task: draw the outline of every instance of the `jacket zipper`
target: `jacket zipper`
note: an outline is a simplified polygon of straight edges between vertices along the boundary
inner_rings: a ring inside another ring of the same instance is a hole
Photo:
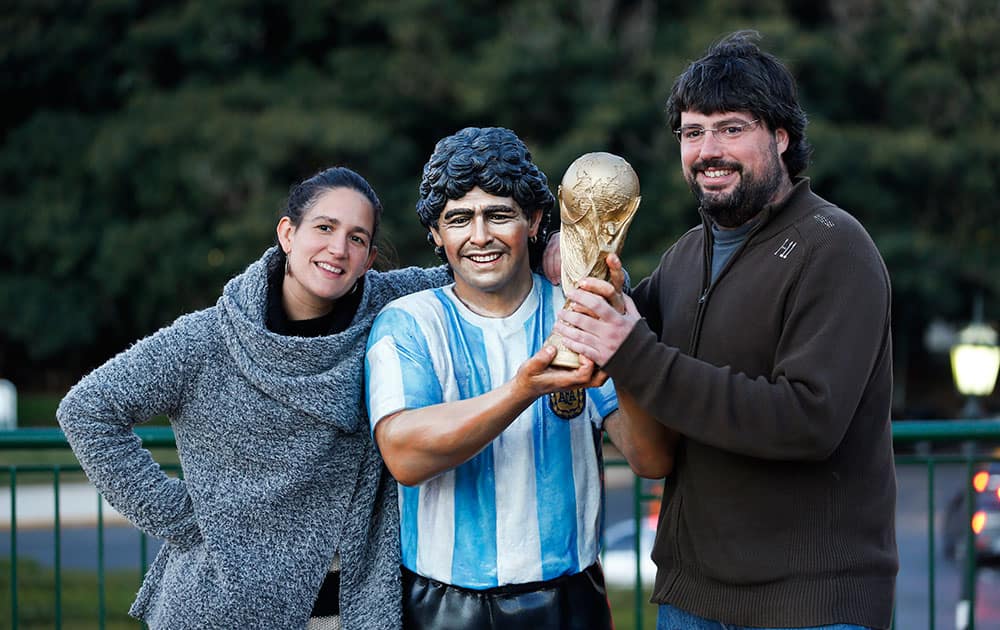
[[[705,234],[703,249],[703,290],[698,299],[695,322],[689,344],[688,356],[697,357],[701,331],[708,299],[713,288],[744,252],[753,238],[769,221],[770,217],[768,215],[749,231],[743,243],[730,257],[713,283],[711,279],[711,254],[714,243],[711,234],[711,226],[709,221],[703,217],[703,222]]]

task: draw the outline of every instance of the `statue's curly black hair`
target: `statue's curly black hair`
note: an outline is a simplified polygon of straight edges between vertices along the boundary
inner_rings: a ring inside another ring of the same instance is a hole
[[[497,127],[480,128],[468,127],[439,141],[424,168],[416,210],[422,224],[427,228],[435,227],[448,200],[458,199],[477,186],[487,193],[503,197],[512,197],[529,216],[538,208],[543,212],[537,240],[528,244],[531,268],[539,271],[546,242],[550,216],[556,200],[549,188],[546,176],[532,161],[531,155],[524,143],[509,129]],[[439,247],[435,252],[447,263],[444,253]]]

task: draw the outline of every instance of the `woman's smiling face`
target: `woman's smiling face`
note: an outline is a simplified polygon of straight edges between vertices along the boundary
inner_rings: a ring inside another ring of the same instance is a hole
[[[289,317],[295,320],[322,316],[331,310],[335,301],[353,289],[361,276],[372,266],[377,252],[372,242],[375,218],[375,210],[365,196],[351,188],[339,187],[321,192],[296,227],[288,217],[283,217],[277,227],[279,242],[289,259],[283,287],[283,302]]]

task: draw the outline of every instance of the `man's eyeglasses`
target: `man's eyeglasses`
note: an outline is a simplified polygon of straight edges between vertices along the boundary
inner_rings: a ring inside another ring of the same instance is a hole
[[[714,133],[717,140],[723,143],[735,142],[747,132],[752,131],[761,119],[755,119],[748,122],[728,122],[720,126],[712,128],[706,128],[700,125],[687,125],[674,130],[674,134],[682,146],[696,146],[701,144],[709,132]]]

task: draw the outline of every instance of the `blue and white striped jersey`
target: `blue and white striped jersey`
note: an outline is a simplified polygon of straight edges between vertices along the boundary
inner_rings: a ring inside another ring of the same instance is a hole
[[[579,572],[598,559],[603,488],[600,434],[603,418],[618,408],[613,383],[609,380],[602,387],[538,399],[486,448],[469,461],[415,487],[400,486],[402,562],[408,569],[431,579],[470,589],[482,589],[549,579]],[[473,313],[454,295],[452,286],[416,293],[391,302],[377,317],[370,335],[366,359],[367,402],[372,425],[393,412],[475,397],[511,379],[522,362],[541,348],[564,301],[562,290],[536,274],[532,291],[515,313],[505,318],[486,318]]]

